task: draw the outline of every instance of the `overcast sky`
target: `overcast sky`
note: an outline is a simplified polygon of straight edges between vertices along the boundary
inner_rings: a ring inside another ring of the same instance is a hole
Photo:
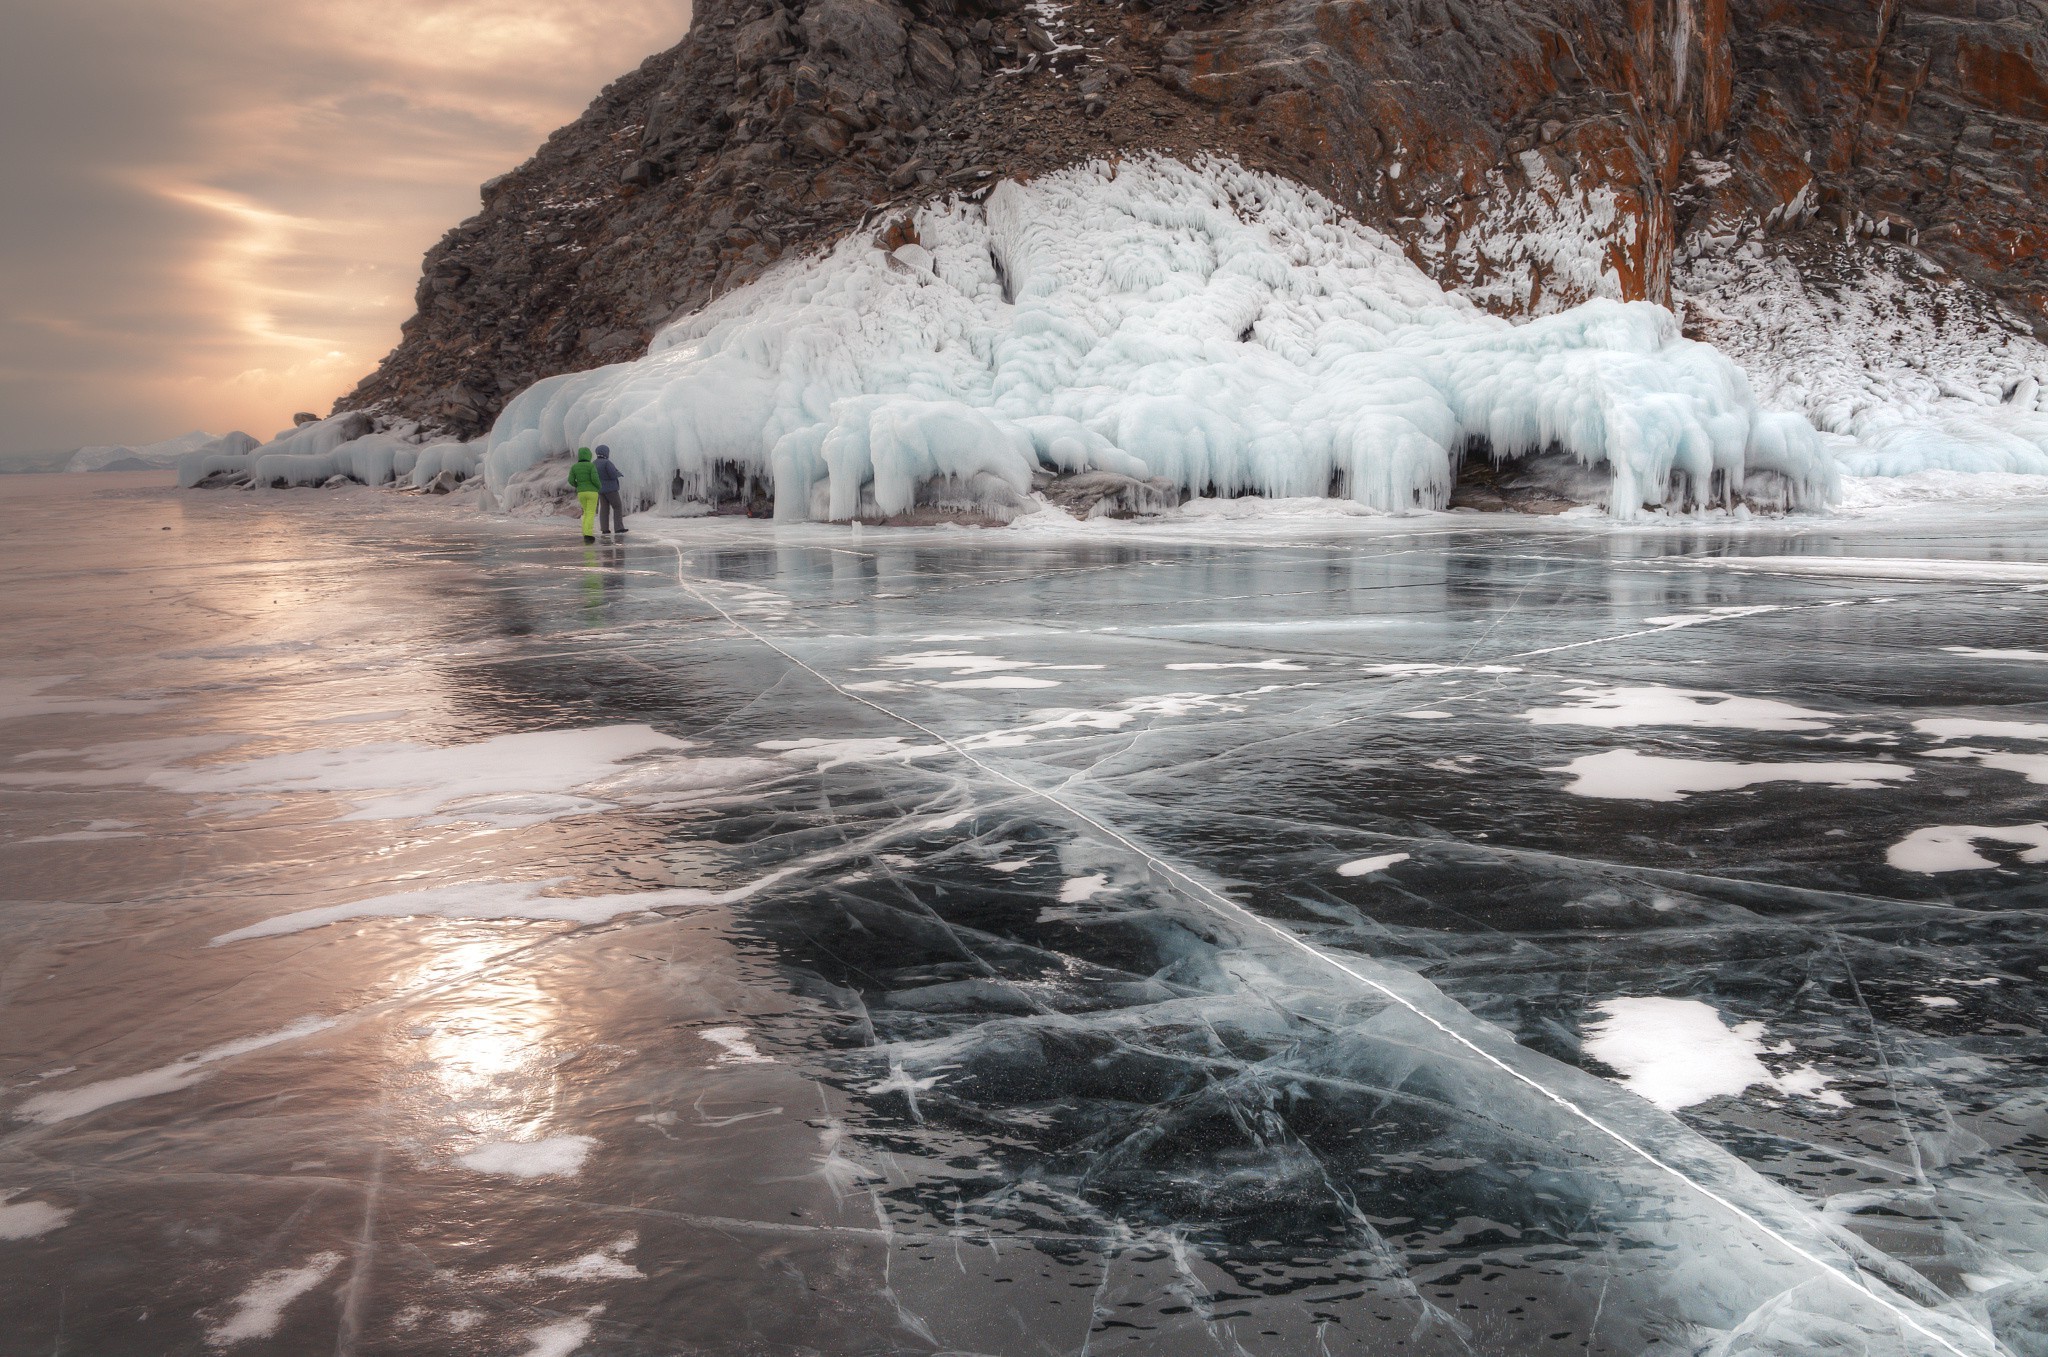
[[[611,79],[680,39],[688,24],[687,0],[0,0],[0,455],[81,445],[154,441],[198,428],[270,436],[302,408],[323,413],[397,342],[427,246],[477,207],[476,185],[520,162]]]

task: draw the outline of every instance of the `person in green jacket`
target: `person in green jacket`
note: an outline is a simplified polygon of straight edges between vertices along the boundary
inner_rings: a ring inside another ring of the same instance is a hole
[[[568,483],[575,492],[581,508],[581,523],[584,543],[595,543],[600,485],[597,471],[592,462],[592,450],[584,446],[578,450],[577,461],[569,468]]]

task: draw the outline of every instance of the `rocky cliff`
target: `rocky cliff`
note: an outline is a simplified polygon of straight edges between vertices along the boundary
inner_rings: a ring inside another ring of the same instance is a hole
[[[1395,239],[1433,277],[1503,315],[1542,314],[1598,295],[1684,304],[1688,264],[1715,259],[1780,262],[1801,286],[1826,292],[1871,271],[1910,275],[2018,334],[2048,334],[2048,3],[2020,0],[1132,0],[705,0],[686,39],[613,84],[522,167],[483,186],[483,209],[431,249],[401,344],[337,409],[362,409],[467,436],[485,430],[510,396],[541,377],[638,357],[656,327],[759,275],[778,260],[864,229],[884,243],[910,203],[1134,151],[1217,152],[1308,184]],[[1692,322],[1713,337],[1715,309],[1699,307]]]

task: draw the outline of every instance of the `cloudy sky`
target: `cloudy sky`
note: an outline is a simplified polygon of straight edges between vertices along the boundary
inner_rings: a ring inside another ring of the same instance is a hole
[[[427,246],[477,207],[476,185],[522,161],[551,130],[575,116],[605,83],[682,37],[690,0],[0,0],[0,455],[240,428],[267,438],[302,408],[323,412],[397,342]]]

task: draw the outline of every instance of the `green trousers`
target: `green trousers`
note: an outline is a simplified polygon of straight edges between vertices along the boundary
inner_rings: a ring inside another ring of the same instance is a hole
[[[592,537],[596,534],[599,494],[594,491],[578,491],[577,498],[581,507],[581,518],[582,534],[586,537]]]

